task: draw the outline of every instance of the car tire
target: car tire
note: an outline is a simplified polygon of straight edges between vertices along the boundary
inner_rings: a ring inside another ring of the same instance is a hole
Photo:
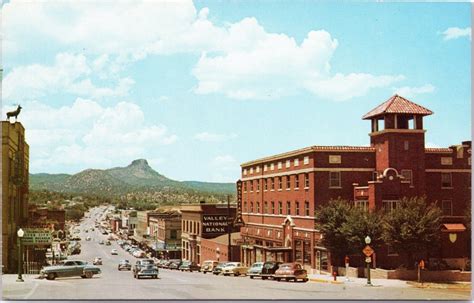
[[[290,278],[285,278],[285,281],[290,281]]]
[[[234,278],[236,276],[240,276],[240,273],[236,272],[238,273],[234,273]]]
[[[266,277],[261,277],[262,280],[266,280],[268,278]]]
[[[250,279],[254,279],[254,276],[250,276]]]
[[[308,278],[304,278],[303,281],[304,282],[308,282]]]
[[[56,274],[54,273],[48,273],[47,278],[47,280],[54,280],[56,278]]]
[[[93,272],[92,271],[89,271],[85,272],[85,274],[86,278],[90,278],[89,279],[93,277]]]
[[[282,280],[279,278],[275,278],[276,281],[280,282]]]

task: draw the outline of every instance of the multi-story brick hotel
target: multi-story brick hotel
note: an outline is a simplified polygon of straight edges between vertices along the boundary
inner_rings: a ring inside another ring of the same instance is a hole
[[[426,148],[422,117],[432,115],[431,111],[400,96],[396,95],[364,115],[363,119],[371,121],[370,146],[313,146],[248,162],[242,164],[242,216],[246,225],[240,229],[244,242],[242,249],[242,261],[248,264],[257,261],[274,260],[299,262],[309,269],[329,270],[329,252],[322,245],[314,215],[315,209],[333,199],[340,197],[367,209],[393,209],[402,197],[426,196],[428,202],[437,202],[444,212],[443,225],[439,228],[442,235],[442,248],[433,254],[454,262],[470,255],[469,245],[470,237],[463,224],[465,209],[471,202],[471,140],[446,148]],[[377,252],[377,266],[396,267],[400,257],[387,248]]]

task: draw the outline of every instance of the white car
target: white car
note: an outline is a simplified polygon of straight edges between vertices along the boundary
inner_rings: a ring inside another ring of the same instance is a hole
[[[118,255],[118,253],[116,249],[112,249],[111,251],[111,255]]]
[[[242,275],[246,275],[248,268],[243,266],[240,262],[229,262],[224,266],[222,270],[222,274],[225,276],[231,275],[236,276]]]

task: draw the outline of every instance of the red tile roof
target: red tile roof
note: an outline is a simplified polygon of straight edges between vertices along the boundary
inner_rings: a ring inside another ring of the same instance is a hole
[[[449,148],[425,148],[425,152],[434,153],[452,153],[452,150]]]
[[[463,225],[465,224],[457,223],[454,223],[450,224],[443,224],[442,229],[443,232],[462,232],[466,230],[466,227]]]
[[[396,94],[389,99],[385,102],[375,108],[362,117],[363,119],[367,119],[387,113],[394,113],[424,115],[422,116],[434,114],[431,110],[414,103]]]

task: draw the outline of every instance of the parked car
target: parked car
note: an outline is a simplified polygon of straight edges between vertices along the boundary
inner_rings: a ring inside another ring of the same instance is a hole
[[[102,259],[100,257],[96,257],[95,259],[94,257],[93,264],[94,265],[102,265]]]
[[[99,242],[100,245],[103,245],[104,243],[103,239],[102,241],[101,239]]]
[[[111,255],[118,255],[118,253],[116,249],[112,249],[111,251]]]
[[[173,263],[172,260],[166,260],[164,263],[163,261],[162,268],[166,268],[169,269],[170,264]]]
[[[164,264],[168,262],[169,261],[165,259],[161,259],[156,263],[159,268],[163,268]]]
[[[141,268],[149,265],[154,266],[154,263],[152,259],[142,259],[144,260],[140,260],[136,261],[135,266],[134,264],[133,271],[134,277],[136,277],[136,275],[141,269]]]
[[[263,265],[260,276],[262,280],[269,279],[269,278],[274,279],[274,276],[276,271],[282,263],[283,262],[272,261],[268,261],[263,264]]]
[[[226,262],[221,262],[216,265],[218,266],[215,266],[212,272],[214,275],[218,275],[222,273],[222,271],[223,267],[228,263]]]
[[[293,280],[296,281],[300,279],[305,282],[308,281],[308,277],[307,272],[299,263],[283,263],[275,273],[275,280],[280,281],[281,279],[285,279],[287,281]]]
[[[118,265],[118,269],[119,271],[124,270],[131,270],[132,267],[129,261],[127,260],[121,260]]]
[[[202,267],[201,266],[201,270],[205,275],[208,272],[212,272],[217,265],[218,263],[218,261],[210,260],[206,260],[205,262],[204,260]]]
[[[183,271],[187,271],[191,272],[196,271],[200,271],[201,269],[201,267],[195,262],[187,261],[183,261],[181,265],[179,266],[179,270]]]
[[[100,274],[101,272],[100,268],[95,266],[89,265],[86,261],[72,260],[67,260],[69,261],[64,261],[57,265],[44,267],[40,272],[40,277],[45,277],[49,280],[54,280],[55,278],[64,277],[80,276],[83,278],[92,278],[96,274]]]
[[[144,258],[146,255],[144,251],[140,250],[135,250],[132,255],[137,258]]]
[[[108,239],[105,243],[105,245],[110,246],[111,244],[111,243]]]
[[[91,237],[89,236],[87,236],[86,239],[86,241],[91,241]]]
[[[182,263],[182,260],[178,259],[174,259],[176,260],[169,260],[171,261],[169,265],[168,264],[168,268],[172,270],[174,269],[178,270]]]
[[[248,268],[244,266],[239,262],[228,262],[222,269],[222,274],[225,276],[232,275],[237,276],[242,275],[246,275]]]
[[[254,262],[251,267],[248,269],[247,274],[252,280],[255,277],[259,277],[262,271],[263,266],[264,262]]]
[[[157,267],[149,265],[148,265],[141,268],[140,269],[134,276],[135,278],[140,279],[140,278],[145,277],[158,278],[158,276],[159,272]]]

